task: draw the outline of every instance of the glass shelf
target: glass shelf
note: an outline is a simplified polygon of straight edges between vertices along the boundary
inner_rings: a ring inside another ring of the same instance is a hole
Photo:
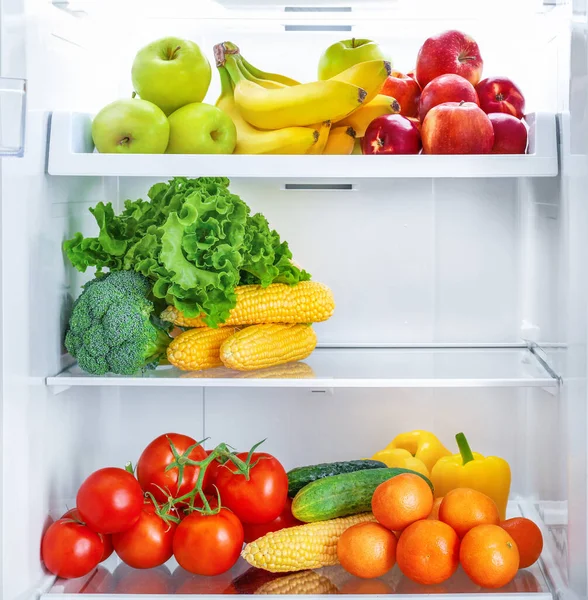
[[[318,348],[309,358],[302,362],[251,372],[240,372],[222,368],[193,372],[184,372],[171,367],[160,367],[141,376],[131,377],[113,375],[93,376],[83,372],[79,367],[73,366],[45,380],[48,386],[64,387],[73,386],[147,386],[180,387],[287,387],[314,388],[428,388],[451,387],[533,387],[558,388],[559,382],[544,367],[530,351],[525,349],[499,349],[453,348],[449,349],[349,348]]]

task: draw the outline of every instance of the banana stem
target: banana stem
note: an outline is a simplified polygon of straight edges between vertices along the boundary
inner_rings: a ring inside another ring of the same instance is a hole
[[[213,52],[215,59],[217,67],[224,66],[227,60],[227,57],[231,55],[239,55],[239,48],[234,44],[230,42],[222,42],[224,43],[216,44],[213,48]]]
[[[233,95],[233,87],[231,78],[226,68],[222,66],[217,66],[221,83],[221,97],[226,96]]]
[[[238,64],[234,56],[225,56],[225,62],[223,66],[225,67],[234,85],[236,85],[241,81],[245,79],[245,77],[239,68]]]

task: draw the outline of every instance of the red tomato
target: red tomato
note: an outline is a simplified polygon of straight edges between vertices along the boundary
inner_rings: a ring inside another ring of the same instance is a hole
[[[238,468],[230,461],[218,471],[216,483],[221,495],[222,504],[232,510],[243,523],[267,523],[277,518],[284,508],[287,499],[288,483],[287,474],[280,462],[270,454],[264,453],[253,453],[250,464],[256,464],[250,470],[248,481],[243,474],[234,473]],[[247,453],[240,453],[236,456],[245,462]]]
[[[253,524],[249,523],[243,524],[244,532],[244,539],[245,543],[249,543],[265,535],[270,532],[277,531],[286,528],[304,524],[295,518],[292,514],[291,508],[293,499],[287,498],[285,507],[278,517],[269,523],[257,524]]]
[[[232,512],[225,508],[221,508],[218,514],[206,515],[195,512],[185,518],[178,527],[173,542],[173,553],[180,566],[191,573],[210,576],[222,574],[231,568],[239,558],[244,539],[243,528],[238,518]]]
[[[107,534],[116,533],[129,528],[139,519],[143,504],[143,492],[135,477],[123,469],[111,467],[101,469],[91,474],[83,483],[78,491],[76,503],[80,515],[85,523],[94,531]]]
[[[103,543],[99,535],[86,526],[68,519],[60,519],[51,525],[47,530],[43,538],[41,551],[43,563],[50,572],[65,579],[81,577],[92,571],[99,563],[104,550]]]
[[[200,469],[194,466],[183,465],[183,472],[182,481],[179,481],[179,468],[175,467],[166,472],[165,468],[175,461],[170,445],[170,439],[181,458],[188,448],[197,443],[193,438],[180,434],[170,433],[160,436],[151,442],[142,453],[137,464],[137,478],[144,491],[152,493],[158,502],[166,502],[168,495],[161,490],[166,490],[172,497],[176,498],[192,491],[196,484]],[[207,457],[206,452],[201,446],[197,446],[189,453],[188,458],[195,461],[202,461]]]
[[[153,568],[163,564],[173,556],[172,542],[177,525],[172,522],[166,523],[160,516],[156,514],[155,507],[151,501],[144,504],[139,520],[128,530],[112,535],[113,545],[118,555],[125,563],[134,568],[139,569]]]
[[[113,554],[114,548],[112,544],[112,539],[110,535],[100,533],[98,534],[103,541],[104,549],[103,554],[101,558],[100,562],[103,562]],[[77,508],[74,508],[67,511],[61,518],[64,519],[73,519],[77,521],[85,524]]]
[[[116,568],[113,574],[117,582],[115,590],[115,594],[134,594],[138,595],[149,594],[161,594],[159,595],[171,594],[173,590],[172,577],[168,568],[164,565],[148,570],[142,569],[140,570],[134,569],[123,563]]]

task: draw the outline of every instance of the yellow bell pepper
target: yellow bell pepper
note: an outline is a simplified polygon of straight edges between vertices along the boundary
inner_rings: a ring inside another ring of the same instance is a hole
[[[481,492],[493,499],[498,508],[501,520],[505,520],[511,480],[511,472],[508,462],[501,458],[493,456],[485,457],[478,453],[473,453],[463,433],[458,433],[456,439],[460,452],[456,455],[441,458],[431,470],[431,480],[434,486],[435,497],[443,497],[450,491],[457,488],[470,488]]]
[[[417,430],[400,434],[385,448],[387,449],[402,449],[406,450],[413,456],[423,462],[430,473],[438,460],[442,457],[451,455],[451,452],[445,448],[438,438],[433,434],[426,431]]]
[[[388,448],[378,452],[372,456],[372,460],[377,460],[385,463],[387,467],[396,468],[406,468],[417,472],[429,478],[430,474],[429,471],[423,461],[415,457],[407,450],[397,448],[395,449],[388,449]]]

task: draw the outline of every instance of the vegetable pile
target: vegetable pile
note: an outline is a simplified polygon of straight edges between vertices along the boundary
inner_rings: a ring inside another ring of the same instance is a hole
[[[225,442],[208,451],[192,437],[175,433],[164,434],[151,441],[140,456],[135,469],[107,467],[90,474],[79,488],[75,506],[49,527],[42,541],[42,556],[48,570],[63,578],[77,578],[91,572],[114,551],[125,564],[134,569],[157,569],[174,556],[184,571],[201,576],[216,576],[231,570],[240,556],[254,568],[232,582],[242,593],[295,593],[337,593],[338,589],[325,572],[310,575],[307,570],[340,565],[348,574],[364,579],[379,578],[390,572],[396,561],[405,579],[424,585],[442,583],[452,576],[460,563],[469,580],[486,589],[507,585],[520,570],[537,562],[544,544],[540,530],[531,520],[519,517],[504,521],[501,503],[507,500],[511,473],[505,460],[499,473],[495,465],[504,459],[472,453],[463,433],[456,436],[460,453],[454,457],[431,432],[413,431],[397,435],[388,448],[407,450],[431,472],[431,480],[421,472],[375,460],[355,460],[298,467],[287,473],[276,457],[258,450],[259,442],[248,452],[234,452]],[[400,455],[381,456],[396,463]],[[463,473],[468,474],[468,488],[463,488]]]
[[[64,243],[65,252],[74,267],[84,273],[88,267],[96,267],[98,274],[105,269],[112,271],[129,270],[142,274],[151,282],[154,299],[174,306],[187,318],[203,316],[207,326],[215,327],[224,322],[236,304],[236,285],[257,284],[266,287],[273,283],[293,284],[310,279],[310,275],[293,264],[291,251],[276,231],[270,229],[267,220],[260,214],[251,215],[248,205],[229,190],[229,180],[225,178],[207,178],[189,179],[177,177],[166,183],[155,184],[148,192],[149,201],[128,199],[121,214],[116,216],[111,203],[99,203],[91,209],[99,228],[98,237],[85,237],[79,232]]]
[[[166,183],[158,183],[149,190],[149,200],[127,200],[122,214],[116,215],[111,203],[99,203],[91,209],[99,228],[98,237],[85,237],[79,232],[64,243],[64,251],[74,267],[83,272],[89,267],[96,267],[96,278],[88,284],[74,305],[65,342],[66,348],[85,372],[100,375],[110,372],[130,376],[156,366],[164,357],[178,369],[194,371],[222,366],[242,371],[264,369],[304,359],[315,349],[317,338],[310,324],[330,318],[335,308],[331,290],[322,284],[310,281],[310,274],[294,265],[289,247],[261,214],[251,215],[249,207],[228,189],[229,180],[225,178],[174,179]],[[187,331],[180,332],[173,342],[169,334],[174,324]]]

